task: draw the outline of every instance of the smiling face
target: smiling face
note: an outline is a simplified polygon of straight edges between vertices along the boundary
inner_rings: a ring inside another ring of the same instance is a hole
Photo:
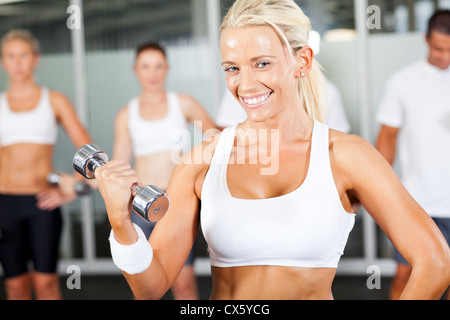
[[[164,88],[164,86],[168,69],[168,65],[165,57],[163,53],[158,50],[152,49],[142,51],[138,56],[134,68],[140,84],[143,89],[151,91],[160,90]]]
[[[240,102],[246,112],[249,119],[258,122],[274,117],[290,106],[300,106],[300,99],[298,91],[298,63],[292,59],[290,54],[275,31],[269,26],[255,26],[243,28],[227,28],[222,31],[221,40],[222,65],[226,73],[227,86],[230,91]]]

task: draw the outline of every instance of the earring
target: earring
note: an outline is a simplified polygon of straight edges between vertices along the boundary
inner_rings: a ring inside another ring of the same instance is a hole
[[[305,77],[305,73],[302,72],[300,75],[302,78]]]

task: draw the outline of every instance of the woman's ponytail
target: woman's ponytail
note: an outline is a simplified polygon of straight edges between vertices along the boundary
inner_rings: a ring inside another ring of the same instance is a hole
[[[302,99],[304,109],[309,116],[313,119],[315,119],[321,122],[325,122],[326,115],[327,111],[327,106],[325,88],[325,78],[322,72],[320,64],[315,60],[313,60],[313,64],[309,74],[302,78],[298,79],[298,86],[300,95]]]

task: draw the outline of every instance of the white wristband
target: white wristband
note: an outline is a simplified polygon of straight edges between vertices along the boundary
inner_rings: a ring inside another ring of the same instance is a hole
[[[146,270],[151,264],[153,256],[153,250],[144,233],[138,225],[132,223],[138,234],[138,240],[134,243],[130,245],[122,245],[115,239],[113,231],[112,229],[109,238],[112,259],[115,265],[121,270],[129,274],[139,274]]]

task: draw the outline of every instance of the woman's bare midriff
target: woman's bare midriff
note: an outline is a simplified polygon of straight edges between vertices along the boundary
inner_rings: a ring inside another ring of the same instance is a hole
[[[48,145],[25,143],[20,143],[1,148],[0,155],[0,193],[7,194],[28,195],[36,194],[50,187],[47,181],[47,175],[52,172],[52,163],[53,145]]]
[[[175,167],[181,159],[178,154],[174,154],[170,151],[164,151],[160,152],[136,157],[135,162],[135,170],[137,174],[141,179],[144,185],[153,185],[163,190],[167,189],[168,182],[173,171]]]
[[[328,300],[333,299],[331,288],[336,271],[334,268],[305,268],[273,266],[246,266],[242,267],[233,267],[227,268],[211,267],[213,284],[211,300],[304,300],[308,299],[319,300]]]

